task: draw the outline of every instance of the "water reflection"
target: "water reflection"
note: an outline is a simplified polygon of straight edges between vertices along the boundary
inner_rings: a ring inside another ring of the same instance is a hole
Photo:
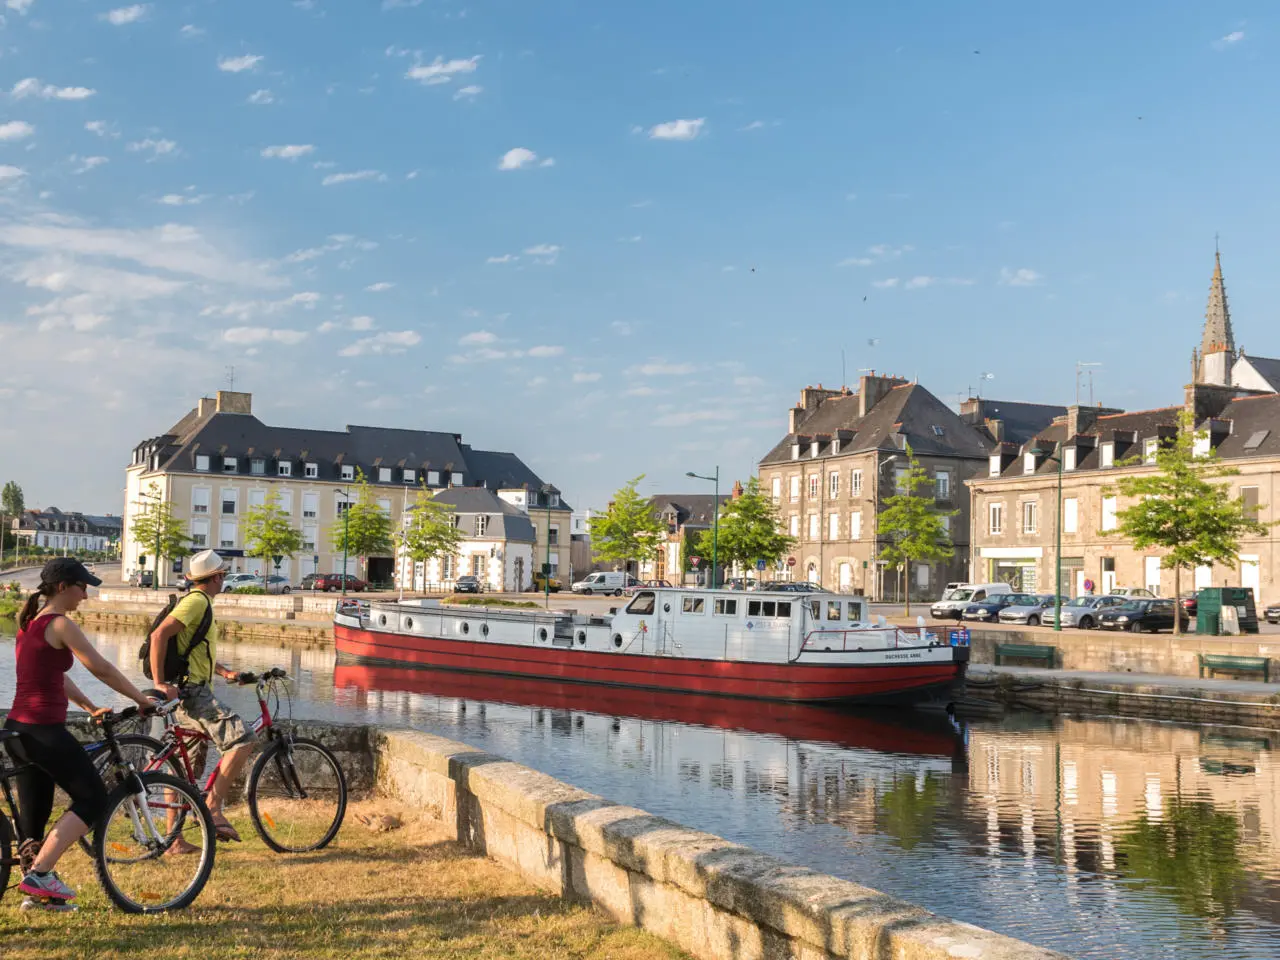
[[[312,717],[412,726],[479,746],[606,796],[916,902],[943,914],[987,926],[1076,956],[1258,960],[1280,957],[1280,769],[1271,733],[1119,720],[1052,718],[1026,713],[957,727],[943,718],[885,711],[869,714],[802,706],[652,694],[532,681],[335,665],[329,650],[243,644],[223,646],[221,656],[240,670],[283,665],[298,679],[296,713]],[[96,641],[107,656],[133,672],[136,638],[103,636]],[[0,642],[0,706],[10,699],[12,651]],[[231,690],[226,695],[242,709],[251,708],[251,692]]]

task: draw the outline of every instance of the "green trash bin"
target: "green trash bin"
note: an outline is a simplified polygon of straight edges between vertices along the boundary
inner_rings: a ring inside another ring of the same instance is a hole
[[[1242,634],[1256,634],[1260,631],[1252,589],[1240,587],[1203,588],[1197,595],[1197,633],[1204,635],[1221,635],[1221,615],[1224,607],[1235,607],[1238,613],[1238,618]]]

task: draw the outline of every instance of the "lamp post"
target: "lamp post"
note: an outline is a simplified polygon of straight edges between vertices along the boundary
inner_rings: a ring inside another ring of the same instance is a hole
[[[1055,534],[1055,612],[1054,631],[1061,631],[1062,584],[1061,580],[1062,574],[1061,558],[1062,542],[1062,497],[1063,465],[1061,449],[1057,455],[1047,455],[1047,451],[1035,446],[1029,452],[1035,456],[1046,455],[1047,459],[1057,464],[1057,484]]]
[[[705,476],[690,472],[685,473],[687,477],[713,482],[715,493],[713,503],[713,549],[711,579],[711,588],[715,589],[718,584],[718,530],[719,496],[718,492],[719,478],[719,468],[717,464],[714,476]]]
[[[880,486],[880,474],[886,466],[898,461],[898,453],[890,455],[877,465],[874,477],[873,515],[871,519],[874,525],[873,541],[874,563],[876,583],[876,602],[883,602],[883,592],[884,584],[883,569],[880,564],[880,539],[878,519],[881,495]]]
[[[551,566],[551,495],[553,489],[550,484],[544,484],[541,490],[546,502],[546,540],[545,561],[543,567],[544,591],[544,608],[549,609]]]
[[[341,596],[345,597],[347,590],[348,537],[350,500],[349,495],[350,485],[341,490],[335,488],[335,492],[342,493],[344,498],[343,523],[343,555]]]
[[[156,531],[155,552],[153,558],[153,591],[158,591],[160,571],[161,525],[162,519],[159,505],[156,509]],[[163,505],[163,497],[139,491],[138,496],[155,501]]]

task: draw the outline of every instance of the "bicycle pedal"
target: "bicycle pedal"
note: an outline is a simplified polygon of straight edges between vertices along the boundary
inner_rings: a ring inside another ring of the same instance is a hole
[[[50,898],[37,898],[26,896],[20,905],[20,910],[24,911],[33,910],[42,910],[52,912],[74,912],[78,910],[78,906],[65,900]]]

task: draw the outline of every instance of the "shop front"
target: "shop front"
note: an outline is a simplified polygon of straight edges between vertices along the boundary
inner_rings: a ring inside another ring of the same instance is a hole
[[[1034,593],[1041,592],[1039,568],[1043,558],[1043,547],[982,547],[979,553],[981,565],[985,572],[987,582],[998,582],[1009,583],[1016,592]]]

